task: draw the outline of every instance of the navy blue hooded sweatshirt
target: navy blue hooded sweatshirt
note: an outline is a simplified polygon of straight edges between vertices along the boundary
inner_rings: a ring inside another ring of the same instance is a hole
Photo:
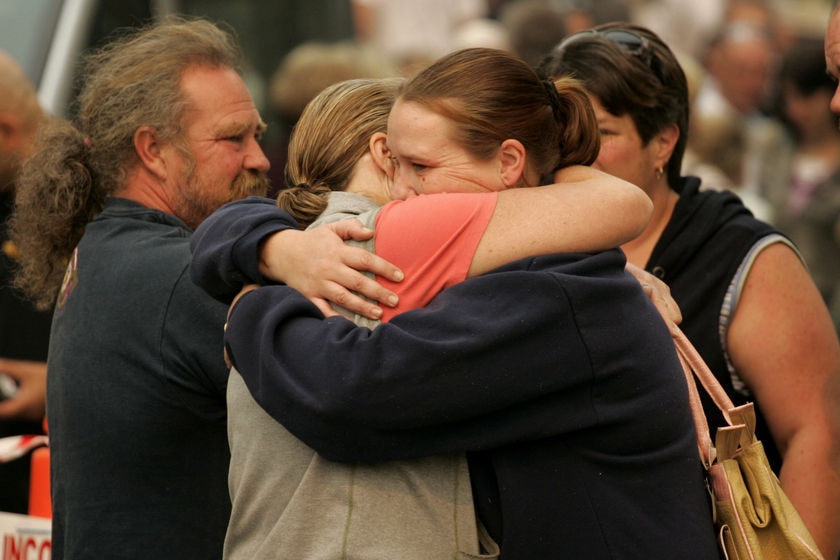
[[[468,451],[477,512],[501,547],[503,560],[546,558],[718,558],[687,397],[686,385],[668,330],[635,279],[624,271],[624,253],[615,250],[592,255],[558,255],[522,260],[447,289],[424,309],[404,313],[371,331],[340,317],[326,318],[298,292],[283,286],[270,286],[244,295],[230,315],[226,337],[227,349],[258,403],[296,436],[330,460],[372,462]],[[204,270],[195,263],[224,262],[209,255],[231,245],[231,235],[219,237],[216,244],[200,230],[194,238],[194,278],[217,281],[218,264]],[[220,229],[245,227],[238,219]]]

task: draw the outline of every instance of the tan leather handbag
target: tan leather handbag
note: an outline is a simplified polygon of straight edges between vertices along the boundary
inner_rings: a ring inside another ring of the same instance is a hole
[[[707,473],[707,483],[713,501],[714,521],[720,546],[727,560],[823,560],[822,555],[797,511],[783,491],[777,477],[770,467],[761,442],[755,437],[755,414],[752,402],[736,407],[693,346],[678,327],[672,324],[671,329],[688,384],[692,412],[695,422],[700,456]],[[695,377],[721,410],[728,425],[718,429],[713,446],[706,417],[702,407]]]

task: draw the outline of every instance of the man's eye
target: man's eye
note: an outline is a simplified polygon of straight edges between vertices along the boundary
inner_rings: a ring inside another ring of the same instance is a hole
[[[428,166],[421,164],[417,163],[413,163],[412,166],[414,170],[420,172],[428,168]]]

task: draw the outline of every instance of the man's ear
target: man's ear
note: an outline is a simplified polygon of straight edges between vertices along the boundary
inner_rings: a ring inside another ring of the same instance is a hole
[[[390,160],[390,152],[387,146],[387,137],[385,133],[378,132],[371,135],[369,142],[369,150],[375,164],[389,177],[393,177],[393,166]]]
[[[134,148],[140,162],[148,171],[156,177],[161,180],[165,179],[167,175],[167,168],[166,161],[161,149],[162,147],[157,138],[157,132],[153,127],[143,126],[136,131],[133,138]]]
[[[500,166],[500,171],[503,183],[507,188],[518,186],[522,180],[526,164],[526,151],[522,143],[515,139],[507,139],[502,142],[498,154]]]

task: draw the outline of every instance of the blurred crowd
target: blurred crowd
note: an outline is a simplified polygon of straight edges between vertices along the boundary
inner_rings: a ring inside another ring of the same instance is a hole
[[[840,131],[828,105],[835,85],[825,71],[822,38],[832,6],[830,0],[714,0],[700,3],[681,0],[411,0],[350,0],[358,39],[336,43],[306,42],[285,55],[271,81],[268,100],[287,136],[307,101],[329,84],[356,77],[408,76],[445,53],[460,48],[478,46],[500,48],[515,53],[534,67],[563,37],[604,22],[625,21],[640,24],[656,32],[678,55],[688,78],[692,102],[689,144],[684,161],[684,173],[703,178],[703,188],[735,191],[758,218],[774,224],[794,240],[832,311],[836,326],[840,326],[840,301],[834,301],[840,270]],[[268,150],[272,161],[273,185],[282,186],[285,145],[284,140]]]
[[[376,260],[352,277],[343,238],[366,240],[360,231],[324,229],[280,235],[304,223],[259,194],[352,194],[404,210],[431,183],[452,200],[455,188],[425,170],[493,192],[547,192],[565,171],[600,174],[634,196],[644,191],[652,219],[622,205],[621,216],[644,221],[609,261],[620,279],[626,263],[666,283],[683,314],[681,326],[736,403],[757,402],[759,436],[783,485],[823,549],[833,558],[840,547],[838,375],[840,364],[840,141],[834,79],[827,72],[823,40],[834,2],[823,0],[346,0],[355,36],[339,41],[309,40],[282,54],[265,89],[246,81],[253,66],[229,32],[208,21],[175,21],[129,34],[90,56],[74,122],[51,118],[39,107],[35,90],[9,56],[0,60],[0,240],[2,247],[0,306],[33,348],[18,356],[0,346],[0,370],[13,390],[0,397],[0,436],[43,432],[49,418],[54,557],[70,556],[95,542],[105,550],[122,550],[130,533],[142,558],[175,543],[173,558],[188,550],[216,557],[223,544],[230,558],[238,521],[249,547],[275,519],[275,479],[250,487],[270,498],[271,511],[236,489],[241,456],[259,468],[241,475],[249,483],[276,472],[259,464],[272,451],[258,422],[310,457],[322,451],[266,408],[249,384],[248,357],[298,352],[307,379],[318,371],[340,385],[381,360],[362,355],[368,344],[346,350],[323,342],[353,339],[313,330],[259,349],[261,313],[282,308],[264,294],[321,301],[347,299],[350,284],[365,308],[386,299],[364,291],[362,271],[398,283],[383,249],[387,229],[377,220]],[[548,313],[549,305],[524,306],[516,293],[489,286],[447,316],[424,315],[448,350],[422,350],[430,364],[411,359],[417,334],[386,350],[434,373],[459,363],[467,380],[478,370],[487,378],[533,388],[541,403],[558,358],[531,351],[532,335],[509,333],[543,324],[508,316],[492,322],[502,340],[529,341],[520,348],[488,352],[450,343],[445,319],[461,320],[480,310],[498,316],[485,293],[504,293],[523,315]],[[632,399],[656,396],[625,380],[623,368],[674,394],[673,409],[684,431],[678,456],[694,459],[693,424],[682,402],[684,383],[642,347],[651,340],[631,323],[662,327],[636,311],[655,312],[633,280],[634,301],[621,302],[621,289],[584,299],[604,307],[603,317],[640,340],[592,332],[606,358],[592,359],[587,344],[581,373],[602,362],[620,390],[642,419],[654,409]],[[541,513],[545,528],[529,521],[514,531],[523,512],[505,511],[506,558],[531,558],[556,520],[558,499],[517,463],[547,465],[547,487],[578,486],[553,471],[550,447],[515,457],[512,472],[548,505],[496,497],[508,450],[521,454],[526,444],[478,444],[468,429],[461,454],[480,446],[491,477],[468,463],[478,518],[494,520],[489,536],[501,542],[502,514],[486,504],[525,504]],[[319,108],[331,94],[340,109],[356,108],[328,86],[354,86],[385,87],[377,124],[364,111],[359,118],[382,129],[367,131]],[[480,158],[459,143],[476,132],[449,115],[437,114],[426,101],[453,100],[464,113],[485,115],[498,130],[481,131],[496,160]],[[30,480],[27,462],[0,464],[0,511],[26,513]],[[688,546],[699,558],[714,556],[704,487],[690,462],[667,459],[655,465],[686,464],[696,473],[695,518],[670,516],[679,529],[697,533],[708,548]],[[346,437],[352,428],[305,402],[307,430],[323,417],[326,435],[351,444],[350,464],[367,436]],[[295,171],[319,159],[347,174],[347,184],[324,185]],[[596,446],[627,438],[612,428],[635,430],[643,420],[606,422],[592,417],[605,432],[591,437]],[[539,117],[526,133],[499,126],[514,108]],[[195,262],[212,263],[207,276],[232,293],[220,295],[200,284]],[[572,207],[586,233],[601,231],[577,195]],[[553,210],[530,225],[572,228]],[[399,358],[379,367],[379,378],[399,380]],[[521,138],[540,139],[532,153],[546,161],[529,165]],[[614,388],[579,389],[556,395],[620,395]],[[508,235],[524,227],[514,221],[501,235],[505,245],[532,248]],[[538,446],[568,435],[563,425],[549,437],[541,419]],[[402,458],[372,451],[360,460],[374,464]],[[346,135],[362,149],[357,163],[346,156]],[[667,331],[660,330],[662,357],[674,358]],[[603,220],[610,201],[588,189]],[[598,541],[566,527],[573,545]],[[475,98],[500,84],[510,87],[491,100]],[[489,221],[476,224],[474,241],[484,243]],[[376,409],[349,393],[347,408]],[[268,279],[273,284],[242,303],[243,295]],[[479,356],[474,364],[449,352],[453,347]],[[583,118],[565,118],[571,98]],[[532,385],[508,372],[535,372]],[[302,539],[322,536],[306,521]],[[383,187],[380,200],[373,200],[368,182]],[[417,400],[424,432],[431,416]],[[530,85],[535,110],[520,100]],[[560,148],[582,156],[570,166]],[[488,221],[498,200],[485,197]],[[558,403],[549,416],[578,407]],[[586,257],[590,250],[575,246],[567,253]],[[404,250],[409,234],[399,234],[395,246]],[[550,290],[527,289],[526,296],[546,296]],[[625,508],[649,509],[631,497]],[[337,255],[329,268],[314,260]],[[617,515],[618,534],[631,526]],[[202,253],[203,242],[225,254]],[[688,480],[675,471],[674,489]],[[125,522],[108,504],[124,507]],[[628,368],[626,356],[645,362]],[[37,304],[20,299],[12,284]],[[388,386],[383,401],[397,402]],[[459,244],[448,249],[463,259]]]

